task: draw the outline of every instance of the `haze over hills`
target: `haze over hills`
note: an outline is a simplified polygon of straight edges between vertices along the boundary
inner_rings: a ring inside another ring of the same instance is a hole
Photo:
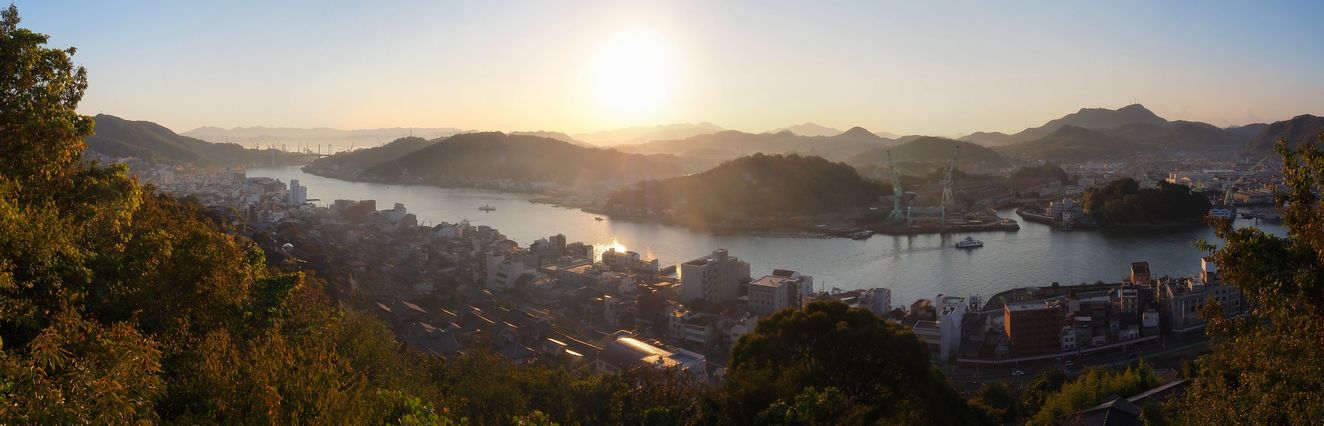
[[[683,139],[698,135],[715,133],[726,129],[707,122],[698,123],[680,123],[650,126],[637,126],[605,131],[575,134],[573,138],[577,140],[600,146],[608,146],[628,144],[635,144],[659,140]]]
[[[767,133],[779,133],[784,131],[788,131],[797,135],[804,136],[834,136],[843,133],[841,130],[823,126],[810,122],[800,124],[796,125],[774,130]]]
[[[938,137],[923,136],[892,147],[878,147],[856,154],[845,161],[855,167],[886,166],[888,151],[898,169],[904,169],[909,173],[922,174],[927,173],[938,167],[944,167],[951,162],[955,147],[959,147],[957,158],[957,168],[965,171],[994,172],[1009,166],[1009,162],[998,153],[991,149],[974,143]]]
[[[1247,139],[1253,139],[1270,126],[1268,123],[1253,123],[1248,125],[1227,127],[1224,130],[1243,137]]]
[[[1278,122],[1268,125],[1247,144],[1248,150],[1259,153],[1272,152],[1276,140],[1280,138],[1287,140],[1289,147],[1294,148],[1304,142],[1320,142],[1319,136],[1324,130],[1324,117],[1306,114],[1297,116],[1292,119]]]
[[[546,131],[540,130],[538,131],[518,131],[508,132],[509,135],[521,135],[542,137],[554,139],[580,146],[587,147],[594,147],[594,145],[578,140],[564,133],[555,131]]]
[[[305,146],[328,145],[328,152],[347,149],[352,146],[357,147],[379,146],[386,142],[403,137],[413,136],[428,139],[451,136],[466,131],[462,129],[444,127],[438,128],[383,128],[344,130],[329,128],[246,127],[239,127],[228,129],[216,127],[202,127],[181,133],[187,136],[215,143],[236,143],[249,147],[259,143],[262,147],[285,144],[288,149],[293,149],[297,146]]]
[[[795,153],[821,156],[831,160],[843,160],[855,154],[875,147],[890,145],[894,141],[875,135],[859,126],[833,136],[800,136],[788,131],[756,134],[730,130],[673,140],[662,140],[632,145],[618,146],[621,151],[653,154],[658,153],[712,160],[728,160],[757,153],[770,154],[786,154]]]
[[[1078,111],[1050,121],[1039,127],[1029,128],[1017,133],[1010,135],[998,132],[978,132],[958,139],[990,146],[1006,145],[1034,140],[1045,137],[1064,126],[1073,126],[1088,129],[1100,129],[1113,128],[1132,123],[1166,124],[1167,120],[1163,119],[1139,104],[1133,104],[1114,110],[1103,108],[1083,108]]]
[[[644,181],[614,192],[608,198],[607,206],[610,211],[654,216],[663,215],[670,209],[683,216],[670,218],[683,221],[702,221],[766,217],[833,212],[870,205],[888,190],[886,185],[864,179],[853,167],[812,156],[755,154],[726,162],[705,172],[658,181]]]
[[[237,144],[215,143],[177,134],[169,129],[149,121],[133,121],[110,115],[99,114],[94,117],[95,123],[95,135],[85,138],[87,150],[111,157],[135,157],[149,162],[168,163],[186,163],[198,165],[213,165],[292,164],[307,161],[305,156],[269,150],[251,150]]]
[[[595,184],[626,183],[644,179],[664,178],[682,174],[676,157],[661,155],[626,154],[612,149],[587,148],[550,138],[526,135],[510,135],[499,132],[463,133],[435,141],[423,141],[417,138],[401,139],[385,146],[340,154],[317,160],[304,169],[312,173],[353,180],[434,184],[444,186],[482,186],[498,181],[529,183],[549,182],[563,184],[580,183]]]

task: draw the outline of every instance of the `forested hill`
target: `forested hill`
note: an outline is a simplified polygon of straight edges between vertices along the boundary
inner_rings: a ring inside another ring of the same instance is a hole
[[[296,164],[310,160],[310,156],[286,153],[275,150],[256,150],[246,149],[237,144],[213,143],[177,134],[169,129],[149,121],[133,121],[110,115],[100,114],[95,116],[95,134],[85,138],[87,150],[111,157],[134,157],[151,162],[164,163],[186,163],[200,165],[247,165]]]
[[[1320,142],[1320,136],[1324,131],[1324,117],[1306,114],[1295,117],[1291,119],[1270,124],[1248,143],[1248,150],[1259,153],[1271,153],[1275,144],[1278,139],[1285,139],[1290,147],[1294,147],[1306,142]]]
[[[527,135],[510,135],[498,132],[483,132],[462,134],[438,140],[401,139],[385,146],[340,154],[317,161],[308,167],[308,171],[349,179],[373,181],[424,183],[461,186],[496,181],[576,183],[581,182],[624,182],[671,177],[681,174],[681,169],[675,157],[664,155],[627,154],[611,149],[587,148],[551,138]]]
[[[1101,224],[1109,226],[1161,225],[1183,223],[1199,223],[1210,208],[1210,203],[1203,195],[1193,192],[1186,186],[1160,182],[1156,188],[1141,188],[1135,180],[1130,178],[1123,178],[1104,185],[1090,188],[1083,194],[1082,201],[1085,212],[1091,215]]]
[[[960,148],[957,157],[957,168],[968,171],[991,172],[1007,167],[1009,163],[998,153],[988,148],[973,143],[938,137],[924,136],[890,148],[878,147],[852,156],[847,162],[856,167],[877,166],[885,166],[889,150],[898,168],[925,173],[937,167],[945,167],[950,163],[955,149]]]
[[[616,211],[654,214],[670,209],[707,219],[720,219],[728,217],[759,217],[819,213],[861,207],[874,202],[889,189],[885,185],[864,179],[849,165],[831,162],[820,157],[792,155],[769,155],[757,154],[726,162],[706,172],[660,181],[643,182],[611,194],[607,202],[608,208]]]

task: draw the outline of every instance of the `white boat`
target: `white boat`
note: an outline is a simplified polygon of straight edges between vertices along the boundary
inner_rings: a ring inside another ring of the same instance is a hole
[[[954,244],[956,248],[976,248],[983,247],[984,243],[982,241],[976,240],[971,237],[967,236],[966,238]]]

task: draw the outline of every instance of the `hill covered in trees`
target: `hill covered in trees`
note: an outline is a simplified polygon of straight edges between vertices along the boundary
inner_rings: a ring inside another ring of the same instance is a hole
[[[1088,188],[1081,199],[1085,212],[1093,217],[1104,226],[1157,225],[1180,223],[1199,223],[1209,210],[1210,204],[1207,198],[1190,190],[1188,186],[1160,182],[1157,188],[1140,188],[1137,182],[1130,178],[1123,178],[1104,185]]]
[[[589,148],[546,137],[526,135],[510,135],[498,132],[460,134],[439,140],[425,141],[415,138],[403,138],[384,146],[339,154],[313,162],[305,169],[309,172],[353,180],[433,184],[445,186],[473,186],[495,181],[510,181],[528,183],[546,182],[563,184],[580,183],[627,183],[645,179],[670,177],[681,174],[681,167],[673,156],[629,154],[610,149]]]
[[[1104,108],[1082,108],[1078,111],[1047,122],[1039,127],[1029,128],[1011,135],[998,132],[977,132],[959,139],[989,146],[1000,146],[1026,142],[1046,137],[1061,128],[1069,126],[1090,129],[1103,129],[1114,128],[1129,124],[1165,125],[1168,121],[1158,116],[1140,104],[1133,104],[1115,110]]]
[[[1324,132],[1324,117],[1306,114],[1297,116],[1292,119],[1273,123],[1266,126],[1247,144],[1248,150],[1258,153],[1271,153],[1277,140],[1284,140],[1289,148],[1295,148],[1302,144],[1317,141],[1320,134]]]
[[[1175,121],[1161,124],[1143,123],[1133,123],[1106,129],[1091,129],[1069,125],[1060,127],[1051,133],[1039,139],[997,147],[998,151],[1011,156],[1029,160],[1062,163],[1077,163],[1091,161],[1123,161],[1143,157],[1169,158],[1184,152],[1198,152],[1203,154],[1220,152],[1232,155],[1242,150],[1247,139],[1236,132],[1197,122]]]
[[[659,181],[645,181],[609,194],[606,206],[611,211],[653,215],[669,210],[681,215],[708,220],[814,214],[861,207],[874,202],[888,190],[886,186],[863,178],[850,166],[811,156],[758,154],[726,162],[713,169],[700,173]]]
[[[109,115],[101,114],[94,117],[96,123],[95,134],[86,138],[87,150],[111,157],[134,157],[151,162],[168,163],[188,163],[200,165],[251,165],[296,164],[311,160],[311,156],[287,153],[272,149],[262,150],[246,149],[238,144],[224,143],[213,143],[177,134],[169,129],[149,121],[132,121]]]
[[[861,127],[856,127],[832,136],[803,136],[787,131],[775,133],[752,133],[730,130],[673,140],[660,140],[639,144],[619,146],[621,150],[629,152],[670,154],[679,156],[723,161],[759,153],[766,154],[787,154],[814,155],[837,161],[844,160],[850,156],[878,146],[891,145],[893,141],[876,135]]]
[[[951,161],[955,149],[960,148],[957,157],[957,168],[967,171],[990,172],[1007,167],[1009,163],[998,153],[988,148],[972,143],[938,137],[925,136],[891,147],[876,147],[852,156],[846,162],[857,167],[886,166],[888,151],[898,169],[921,173],[928,172],[937,168],[945,169]]]

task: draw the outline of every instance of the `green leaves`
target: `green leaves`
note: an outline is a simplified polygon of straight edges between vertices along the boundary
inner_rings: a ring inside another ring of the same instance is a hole
[[[1240,288],[1253,308],[1242,318],[1224,319],[1212,311],[1217,306],[1205,306],[1210,323],[1207,331],[1213,339],[1213,352],[1200,358],[1199,372],[1182,415],[1195,424],[1259,423],[1264,424],[1314,424],[1324,412],[1324,329],[1324,210],[1316,195],[1324,186],[1324,157],[1314,144],[1302,144],[1297,151],[1290,151],[1282,140],[1277,147],[1283,158],[1286,191],[1277,195],[1278,206],[1289,232],[1286,238],[1267,234],[1255,228],[1232,229],[1228,224],[1219,224],[1215,231],[1227,243],[1211,252],[1224,281]]]

